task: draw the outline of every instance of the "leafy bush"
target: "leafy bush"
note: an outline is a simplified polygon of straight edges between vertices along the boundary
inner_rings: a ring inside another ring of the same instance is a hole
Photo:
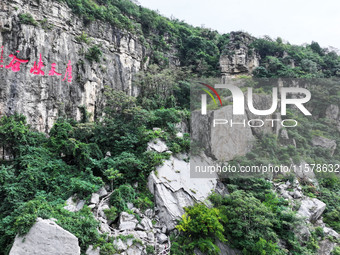
[[[90,61],[90,63],[94,62],[94,61],[99,63],[101,60],[102,52],[100,48],[96,45],[92,47],[88,49],[88,50],[85,54],[85,58]]]
[[[30,13],[22,13],[24,14],[19,14],[19,16],[18,16],[21,23],[24,24],[36,26],[39,24],[37,22]]]
[[[131,203],[135,201],[136,195],[135,190],[129,185],[122,185],[118,187],[120,188],[115,189],[111,196],[110,197],[110,204],[116,208],[118,212],[120,212],[128,210],[127,203]]]
[[[223,234],[224,230],[222,223],[226,223],[226,218],[222,216],[218,209],[214,208],[210,209],[203,204],[196,204],[192,207],[185,208],[185,213],[182,217],[182,219],[176,227],[180,232],[180,234],[172,245],[172,252],[175,252],[175,254],[187,254],[193,251],[196,247],[203,252],[209,254],[219,254],[220,250],[215,243],[218,239],[223,242],[226,241]]]

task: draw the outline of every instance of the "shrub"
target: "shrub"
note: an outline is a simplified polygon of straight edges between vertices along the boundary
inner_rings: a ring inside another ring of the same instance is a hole
[[[37,22],[30,13],[25,13],[23,14],[19,14],[19,19],[22,24],[24,24],[36,26],[39,24]]]
[[[204,204],[200,203],[191,207],[185,208],[185,213],[182,217],[182,219],[176,227],[180,231],[180,235],[177,239],[175,243],[173,243],[172,251],[178,251],[187,254],[195,248],[197,247],[203,252],[209,254],[218,254],[220,251],[215,243],[218,239],[223,242],[226,241],[223,233],[224,229],[222,223],[226,223],[226,218],[221,215],[218,209],[214,208],[207,208]]]
[[[102,56],[102,52],[98,46],[96,45],[92,47],[88,49],[88,50],[85,54],[85,58],[91,62],[89,63],[93,63],[93,61],[98,62],[99,64],[100,60],[101,56]]]
[[[136,194],[134,190],[130,185],[124,185],[126,184],[119,186],[119,188],[115,189],[111,196],[110,197],[110,204],[116,208],[118,213],[124,211],[128,210],[127,203],[133,203],[136,197]]]

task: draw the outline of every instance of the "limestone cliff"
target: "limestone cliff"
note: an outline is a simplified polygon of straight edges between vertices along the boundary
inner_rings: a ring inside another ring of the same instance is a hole
[[[0,70],[0,115],[9,114],[16,112],[24,114],[32,127],[40,131],[47,132],[51,128],[57,117],[63,114],[77,120],[81,120],[81,112],[79,106],[84,106],[91,115],[92,120],[98,118],[103,105],[103,90],[105,86],[127,91],[131,95],[136,93],[132,86],[133,75],[143,67],[143,60],[147,59],[146,49],[136,36],[116,28],[104,22],[96,21],[86,24],[68,8],[66,4],[50,0],[1,0],[0,5],[0,47],[3,46],[3,66]],[[11,68],[5,68],[11,61],[10,54],[14,54],[20,59],[29,61],[20,65],[20,71],[14,73]],[[100,62],[89,61],[85,56],[93,46],[98,46],[102,54]],[[34,75],[30,71],[34,64],[39,62],[40,53],[42,57],[44,75]],[[72,72],[72,83],[63,80],[67,65],[71,60]],[[55,69],[62,76],[48,76],[52,63],[56,64]],[[30,17],[29,13],[33,18],[31,24],[22,21],[22,16]],[[78,39],[82,34],[87,36],[87,43]]]
[[[259,66],[260,62],[260,57],[258,53],[250,49],[250,45],[255,38],[246,33],[242,32],[230,32],[230,40],[220,57],[220,62],[222,77],[226,77],[238,75],[243,74],[251,74],[254,69]]]

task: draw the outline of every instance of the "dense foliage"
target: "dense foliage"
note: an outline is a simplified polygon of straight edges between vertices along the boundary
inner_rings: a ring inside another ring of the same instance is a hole
[[[288,43],[283,43],[281,38],[279,38],[275,41],[268,37],[258,39],[255,39],[249,48],[260,54],[260,67],[253,71],[255,76],[264,78],[275,77],[307,78],[328,78],[334,76],[340,76],[340,57],[333,51],[321,48],[317,42],[313,42],[304,46],[292,45]]]

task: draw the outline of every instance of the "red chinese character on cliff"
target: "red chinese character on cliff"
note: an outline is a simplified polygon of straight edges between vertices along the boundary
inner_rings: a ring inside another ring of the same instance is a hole
[[[51,68],[51,69],[48,74],[49,76],[58,75],[56,76],[61,76],[62,74],[55,71],[55,69],[56,63],[52,63]]]
[[[30,73],[34,74],[35,75],[43,75],[45,74],[44,71],[40,70],[44,67],[42,60],[41,53],[40,55],[39,62],[37,66],[36,61],[34,61],[34,66],[35,67],[31,68]]]
[[[23,60],[16,57],[15,55],[11,54],[8,56],[11,58],[13,58],[11,62],[9,63],[10,64],[4,67],[7,69],[11,68],[13,72],[17,72],[20,71],[20,66],[22,63],[26,63],[30,60]],[[16,52],[19,53],[19,51]]]
[[[0,64],[0,68],[3,68],[3,50],[4,46],[2,46],[1,49],[2,49],[1,52]]]
[[[69,60],[65,74],[65,76],[63,80],[64,82],[66,79],[67,77],[68,82],[71,83],[72,81],[72,68],[71,61]]]

